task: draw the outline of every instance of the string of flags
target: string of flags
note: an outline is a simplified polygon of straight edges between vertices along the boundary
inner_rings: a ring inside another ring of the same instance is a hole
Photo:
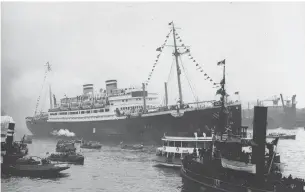
[[[155,50],[160,53],[157,54],[159,55],[157,55],[153,65],[152,70],[151,70],[147,79],[145,82],[146,86],[148,85],[151,79],[152,75],[159,60],[161,54],[167,42],[172,31],[172,28],[169,33],[168,33],[164,42],[161,46],[162,47],[159,47]]]
[[[182,39],[178,33],[176,31],[175,36],[176,34],[176,38],[179,44],[181,44],[181,46],[184,50],[184,53],[187,53],[190,60],[195,64],[196,68],[199,72],[204,73],[205,80],[209,81],[211,83],[216,87],[214,88],[218,88],[219,86],[219,84],[213,81],[213,79],[204,71],[203,67],[204,66],[200,64],[195,60],[190,51],[185,45],[182,40]],[[180,51],[182,50],[177,49]]]

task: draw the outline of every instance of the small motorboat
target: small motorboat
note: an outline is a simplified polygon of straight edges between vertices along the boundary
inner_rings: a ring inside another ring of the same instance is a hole
[[[133,145],[125,145],[127,144],[124,145],[121,141],[120,146],[121,144],[121,149],[136,150],[143,150],[144,149],[144,145],[143,144]]]
[[[80,148],[91,149],[101,149],[102,145],[100,143],[96,142],[88,141],[90,142],[82,142],[80,146]]]
[[[82,143],[82,140],[75,140],[75,143]]]
[[[61,152],[65,153],[66,152],[72,152],[70,151],[75,152],[76,150],[75,143],[72,141],[67,141],[62,140],[58,141],[58,142],[56,146],[56,152]]]
[[[40,158],[39,157],[31,156],[33,157],[21,158],[17,160],[12,164],[8,165],[1,165],[2,173],[11,175],[26,176],[40,176],[38,177],[45,176],[54,176],[58,174],[58,173],[62,171],[71,168],[67,165],[63,164],[55,164],[50,162],[49,160]],[[33,159],[38,157],[38,160]]]
[[[283,133],[270,133],[265,137],[267,138],[271,138],[273,139],[279,137],[281,139],[291,139],[295,140],[296,136],[295,134],[291,134],[291,135]]]
[[[82,164],[83,166],[84,162],[84,156],[75,152],[67,152],[65,153],[52,154],[46,158],[49,159],[47,160],[58,162],[64,162],[76,164]]]

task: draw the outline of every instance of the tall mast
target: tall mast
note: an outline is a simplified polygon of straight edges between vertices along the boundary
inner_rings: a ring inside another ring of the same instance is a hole
[[[225,110],[226,110],[225,103],[226,92],[225,87],[225,60],[218,62],[218,65],[223,65],[223,78],[220,83],[221,85],[221,89],[220,87],[221,92],[221,96],[220,100],[221,104],[221,107],[219,115],[219,122],[218,133],[222,133],[220,134],[222,135],[224,131],[225,128],[226,130],[227,122],[227,116]]]
[[[146,94],[145,87],[145,83],[142,83],[142,88],[143,92],[142,90],[143,96],[143,113],[146,113]]]
[[[50,109],[54,108],[53,107],[52,100],[52,96],[51,85],[49,82],[49,91],[50,105]]]
[[[181,71],[179,65],[178,59],[179,53],[177,49],[176,40],[175,29],[173,21],[172,23],[173,31],[174,45],[175,51],[174,49],[174,54],[176,63],[177,73],[178,82],[179,94],[179,103],[182,104],[183,104],[183,99],[182,95],[181,82],[180,77]]]
[[[47,77],[48,72],[52,71],[51,70],[51,66],[48,61],[45,65],[46,67],[45,76],[44,74],[43,84],[41,90],[42,93],[43,89],[43,88],[45,84],[45,81]],[[38,97],[35,109],[34,116],[36,116],[38,107],[40,100],[41,92],[39,96],[40,97]],[[50,108],[52,108],[52,98],[51,87],[49,83],[49,87],[50,101]]]
[[[53,107],[52,96],[51,84],[49,81],[49,95],[50,105],[50,109],[54,108]],[[48,61],[46,65],[47,67],[47,72],[50,72],[51,70],[51,66]]]

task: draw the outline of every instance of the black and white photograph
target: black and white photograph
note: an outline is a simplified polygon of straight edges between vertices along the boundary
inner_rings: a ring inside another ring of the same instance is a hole
[[[305,1],[103,1],[3,1],[1,5],[1,191],[6,192],[213,192],[305,192]]]

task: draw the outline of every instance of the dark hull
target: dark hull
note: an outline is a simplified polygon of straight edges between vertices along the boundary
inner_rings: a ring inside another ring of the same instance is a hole
[[[270,138],[274,139],[278,137],[281,139],[290,139],[295,140],[296,136],[297,135],[293,135],[279,136],[271,136],[267,135],[266,138]]]
[[[302,182],[298,180],[281,179],[281,175],[271,175],[268,177],[260,176],[241,171],[226,169],[222,167],[219,159],[217,159],[212,161],[208,160],[203,163],[198,161],[193,160],[189,161],[184,161],[182,164],[181,172],[180,172],[183,179],[183,183],[185,188],[197,186],[197,188],[202,189],[203,188],[208,191],[227,192],[289,192],[304,192],[304,186]],[[190,191],[197,191],[195,189]]]
[[[87,149],[100,149],[103,147],[101,146],[93,146],[95,147],[87,146],[80,146],[80,148]]]
[[[184,184],[187,185],[192,185],[191,182],[198,185],[201,189],[204,188],[205,190],[219,192],[249,192],[247,191],[256,192],[263,192],[261,191],[268,192],[273,192],[273,190],[259,189],[250,188],[239,186],[235,184],[233,184],[227,183],[217,179],[210,177],[205,177],[191,172],[183,168],[182,166],[181,171],[181,175],[184,180]]]
[[[161,137],[166,133],[167,135],[188,136],[193,136],[196,131],[199,136],[203,132],[207,132],[207,135],[211,134],[209,129],[217,125],[217,120],[212,114],[219,112],[219,108],[208,108],[206,109],[197,110],[185,112],[182,117],[175,117],[170,114],[156,115],[145,117],[138,117],[115,120],[94,121],[80,122],[48,122],[45,120],[27,121],[26,123],[29,130],[33,133],[34,137],[51,137],[51,132],[55,130],[67,129],[71,132],[75,133],[77,138],[82,138],[86,140],[94,140],[106,143],[111,142],[116,144],[122,141],[125,143],[133,143],[156,144],[161,143]],[[229,110],[232,111],[232,128],[233,130],[241,126],[241,105],[229,106]]]
[[[59,167],[55,169],[45,170],[21,170],[12,166],[7,166],[2,164],[1,169],[1,173],[5,175],[20,176],[38,177],[54,177],[60,175],[60,172],[65,170],[70,168],[68,167]]]
[[[56,162],[64,162],[74,164],[78,164],[83,165],[84,163],[84,158],[53,158],[49,157],[48,160]]]

